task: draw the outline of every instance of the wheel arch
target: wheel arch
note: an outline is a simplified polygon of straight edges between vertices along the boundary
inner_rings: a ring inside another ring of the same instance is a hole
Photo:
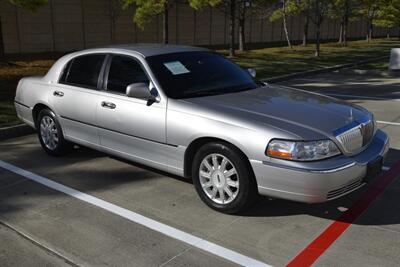
[[[252,173],[254,175],[253,169],[252,169],[249,158],[247,156],[243,151],[243,150],[231,142],[225,140],[220,138],[214,137],[199,137],[191,142],[187,148],[185,152],[184,159],[184,177],[189,178],[191,178],[192,173],[192,163],[197,150],[202,146],[208,143],[214,142],[226,144],[236,150],[243,158],[248,166],[249,169]]]
[[[53,112],[55,112],[46,104],[42,103],[39,103],[35,104],[32,110],[32,117],[35,127],[37,127],[37,121],[39,113],[44,109],[48,109]]]

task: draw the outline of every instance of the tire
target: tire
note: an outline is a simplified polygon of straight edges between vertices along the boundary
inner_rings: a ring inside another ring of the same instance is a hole
[[[61,126],[60,125],[55,114],[51,110],[47,109],[44,109],[40,111],[37,119],[36,126],[39,140],[42,147],[46,153],[52,156],[61,156],[67,153],[72,150],[73,144],[65,140],[64,137]]]
[[[192,178],[197,192],[203,202],[213,209],[223,213],[232,214],[243,212],[252,206],[258,198],[258,194],[257,187],[254,175],[249,163],[243,154],[237,149],[228,144],[222,143],[208,143],[202,146],[195,155],[192,165]]]

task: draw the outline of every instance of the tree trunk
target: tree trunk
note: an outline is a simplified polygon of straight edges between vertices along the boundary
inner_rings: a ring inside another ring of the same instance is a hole
[[[243,52],[244,50],[245,52],[245,23],[244,19],[239,19],[239,51]]]
[[[164,44],[168,44],[169,42],[169,30],[168,16],[169,18],[168,9],[168,5],[166,2],[164,6],[163,23],[163,42]]]
[[[343,36],[344,24],[344,20],[343,18],[340,22],[339,36],[338,43],[341,44],[343,43]]]
[[[286,0],[284,0],[283,3],[282,11],[283,13],[282,17],[283,19],[283,24],[285,35],[287,42],[289,48],[292,49],[292,45],[291,44],[289,35],[287,27],[286,16]]]
[[[350,6],[350,0],[345,0],[345,10],[342,22],[342,33],[341,31],[342,37],[342,43],[345,47],[347,44],[347,30],[349,19],[349,15],[350,9],[349,4]]]
[[[316,45],[315,56],[318,57],[320,56],[320,33],[323,17],[320,10],[320,0],[316,0],[315,3],[315,23],[314,21],[316,28]]]
[[[398,33],[398,38],[400,41],[400,26],[399,24]]]
[[[368,27],[367,38],[367,42],[370,42],[372,39],[373,31],[373,27],[372,20],[369,20],[368,23]]]
[[[317,23],[316,28],[317,28],[316,31],[316,47],[315,56],[318,57],[320,56],[320,27],[321,23]]]
[[[372,41],[373,35],[373,24],[371,19],[369,30],[369,40]]]
[[[241,2],[238,8],[238,15],[239,33],[239,51],[243,52],[245,49],[245,28],[246,10],[246,2],[244,1]]]
[[[307,46],[308,42],[308,36],[309,20],[309,14],[307,14],[305,18],[305,21],[303,29],[303,41],[302,45],[305,46]]]
[[[1,17],[0,18],[0,62],[3,62],[5,59],[5,53],[4,44],[2,28],[2,24]]]
[[[346,13],[343,26],[342,39],[343,37],[342,42],[345,47],[347,44],[347,29],[349,20],[348,17],[347,13]]]
[[[235,56],[235,0],[231,0],[230,3],[230,41],[229,54],[231,57]]]

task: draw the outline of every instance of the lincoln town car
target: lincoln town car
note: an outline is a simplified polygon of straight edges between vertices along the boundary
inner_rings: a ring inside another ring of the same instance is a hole
[[[389,146],[388,136],[377,127],[373,114],[365,109],[328,96],[258,81],[255,77],[255,71],[244,70],[223,56],[204,48],[174,45],[148,44],[134,44],[96,48],[70,53],[58,59],[44,77],[27,77],[20,80],[16,91],[15,104],[18,116],[27,124],[36,129],[42,149],[50,155],[60,156],[72,151],[74,145],[88,147],[122,159],[191,179],[201,200],[213,209],[227,213],[237,213],[248,209],[260,195],[308,203],[325,202],[342,196],[358,189],[379,173]]]

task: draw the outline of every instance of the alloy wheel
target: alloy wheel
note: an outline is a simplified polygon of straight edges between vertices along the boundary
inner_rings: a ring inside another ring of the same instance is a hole
[[[40,124],[40,135],[42,140],[46,147],[50,150],[55,150],[57,147],[59,139],[58,136],[58,131],[54,119],[47,115],[42,117]]]
[[[239,191],[239,177],[237,171],[235,167],[228,158],[223,155],[214,153],[206,156],[202,161],[200,165],[199,172],[200,183],[203,190],[210,199],[214,202],[220,204],[228,204],[232,202],[237,196]]]

